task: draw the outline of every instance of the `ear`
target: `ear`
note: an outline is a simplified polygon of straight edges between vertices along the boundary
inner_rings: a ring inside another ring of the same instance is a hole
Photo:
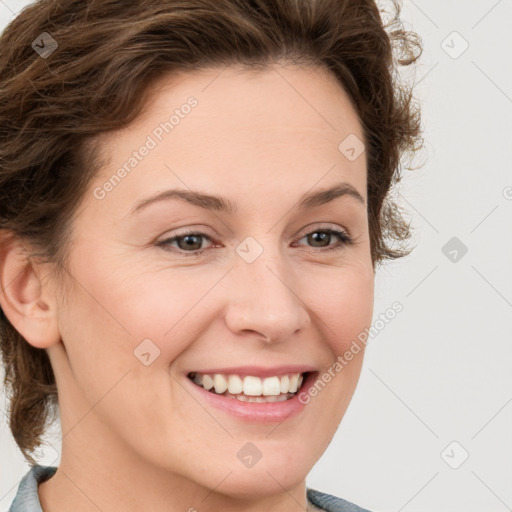
[[[58,328],[56,301],[50,282],[46,278],[49,274],[47,264],[33,262],[27,255],[27,245],[9,232],[0,231],[0,306],[13,327],[21,334],[26,341],[36,348],[47,348],[61,341]]]

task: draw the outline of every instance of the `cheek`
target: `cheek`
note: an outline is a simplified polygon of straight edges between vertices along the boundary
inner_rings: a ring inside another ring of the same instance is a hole
[[[209,300],[208,295],[223,274],[197,269],[146,271],[142,268],[137,269],[120,266],[108,268],[104,265],[94,267],[91,263],[82,267],[85,271],[76,277],[87,289],[87,293],[78,285],[74,304],[64,314],[66,321],[61,331],[65,340],[70,339],[69,358],[80,362],[81,368],[89,375],[100,363],[103,370],[110,366],[118,375],[132,367],[136,373],[143,368],[147,370],[143,379],[148,380],[148,374],[156,375],[158,368],[165,369],[207,329],[216,318],[216,306],[219,302]],[[139,358],[151,361],[149,366],[144,366]],[[81,325],[79,332],[74,326]]]
[[[329,433],[326,438],[328,443],[335,432],[349,404],[355,390],[361,370],[366,345],[357,338],[371,326],[373,312],[374,288],[373,267],[359,263],[339,268],[336,272],[331,269],[322,279],[321,273],[316,273],[314,282],[308,283],[308,304],[315,305],[316,327],[322,331],[322,336],[329,348],[330,356],[321,371],[311,395],[305,397],[318,424],[318,428]],[[326,404],[330,405],[331,415],[324,415]]]
[[[365,264],[355,264],[314,273],[309,280],[304,281],[301,296],[319,321],[316,322],[317,327],[322,330],[324,339],[329,341],[331,348],[336,355],[343,353],[357,337],[362,332],[371,325],[373,312],[374,288],[373,270]]]
[[[78,250],[74,268],[76,296],[64,314],[65,324],[62,329],[63,340],[71,340],[70,355],[94,375],[98,365],[126,371],[138,362],[134,353],[141,346],[148,347],[153,368],[160,366],[166,367],[214,322],[221,305],[229,305],[229,301],[219,299],[214,287],[222,281],[226,269],[207,270],[201,266],[178,269],[145,269],[143,265],[135,265],[124,262],[122,258],[108,258],[98,252],[90,254]],[[297,306],[311,310],[312,328],[322,331],[322,337],[331,349],[333,358],[345,352],[357,335],[370,325],[373,311],[373,272],[367,260],[352,258],[337,265],[313,265],[293,270],[287,277],[294,285],[290,288],[297,297]]]

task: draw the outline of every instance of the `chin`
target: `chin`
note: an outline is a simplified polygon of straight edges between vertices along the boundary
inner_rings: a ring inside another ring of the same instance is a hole
[[[232,470],[233,472],[226,480],[226,488],[230,487],[229,494],[236,495],[240,497],[255,497],[264,494],[271,496],[292,488],[300,484],[306,477],[318,458],[310,454],[302,453],[296,448],[280,452],[278,450],[274,452],[270,451],[251,467],[245,467],[241,464],[236,464]]]
[[[286,471],[279,470],[262,466],[259,470],[254,467],[246,470],[235,468],[217,490],[226,495],[241,499],[260,499],[265,495],[270,496],[277,495],[289,490],[298,485],[305,480],[310,468],[287,467]],[[213,487],[218,486],[219,482],[214,482]]]

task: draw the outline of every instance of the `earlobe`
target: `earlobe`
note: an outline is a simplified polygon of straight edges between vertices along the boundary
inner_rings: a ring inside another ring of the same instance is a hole
[[[33,346],[37,348],[47,348],[59,342],[60,338],[57,322],[56,300],[52,289],[44,278],[45,274],[44,264],[36,263],[30,260],[26,252],[26,245],[21,240],[1,232],[0,237],[0,306],[13,327]]]

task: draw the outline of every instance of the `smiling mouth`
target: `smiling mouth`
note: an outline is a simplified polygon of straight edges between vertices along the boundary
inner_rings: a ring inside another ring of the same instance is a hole
[[[284,401],[289,400],[295,396],[300,390],[304,382],[307,378],[310,372],[298,373],[290,373],[279,376],[273,376],[264,378],[248,375],[243,377],[238,375],[212,374],[203,374],[196,372],[191,372],[186,376],[193,382],[200,387],[212,393],[245,402],[263,403]]]

